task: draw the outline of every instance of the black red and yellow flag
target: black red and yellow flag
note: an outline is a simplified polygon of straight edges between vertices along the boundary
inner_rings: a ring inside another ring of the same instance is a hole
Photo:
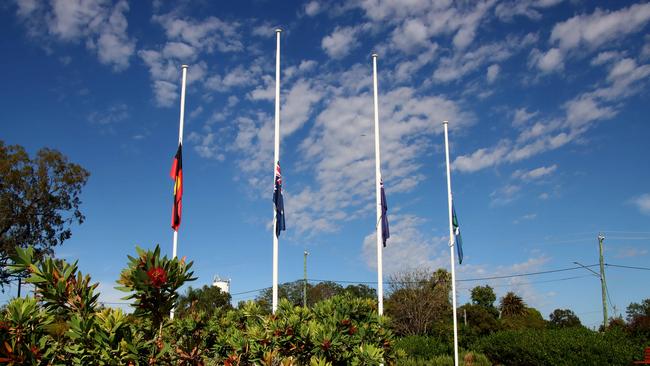
[[[181,221],[183,186],[182,156],[182,144],[179,143],[177,152],[174,158],[170,174],[171,178],[174,180],[173,199],[173,208],[171,222],[171,226],[174,231],[178,231]]]

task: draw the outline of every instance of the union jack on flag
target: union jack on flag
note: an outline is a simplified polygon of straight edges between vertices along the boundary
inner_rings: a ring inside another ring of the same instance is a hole
[[[279,160],[276,165],[275,173],[275,177],[273,199],[274,204],[276,213],[275,217],[276,219],[275,233],[278,238],[281,231],[285,231],[286,229],[285,223],[284,208],[282,192],[282,181],[281,170]]]

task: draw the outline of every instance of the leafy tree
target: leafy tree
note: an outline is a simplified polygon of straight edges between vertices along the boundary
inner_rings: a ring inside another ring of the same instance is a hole
[[[626,311],[627,317],[627,321],[630,323],[634,322],[637,319],[643,317],[650,317],[650,298],[645,299],[640,303],[632,303],[627,307]]]
[[[478,286],[474,287],[471,291],[471,295],[472,303],[475,305],[481,306],[485,308],[494,308],[494,303],[496,300],[496,295],[494,292],[493,288],[488,285],[484,286]]]
[[[576,327],[582,325],[578,317],[572,310],[568,309],[555,309],[550,315],[550,325],[555,328]]]
[[[425,269],[421,269],[412,271],[397,273],[390,277],[390,295],[386,301],[386,312],[392,320],[393,327],[399,335],[425,335],[430,333],[437,327],[444,327],[451,315],[452,310],[450,300],[451,276],[445,269],[439,269],[433,273]]]
[[[509,292],[501,298],[500,303],[499,309],[502,317],[508,317],[522,315],[526,315],[526,305],[522,298],[513,292]]]
[[[344,293],[349,295],[353,297],[359,298],[376,299],[377,297],[376,290],[368,286],[363,284],[357,285],[349,285],[344,289]]]
[[[628,327],[631,333],[641,339],[646,343],[650,343],[650,298],[642,301],[640,304],[636,303],[632,303],[627,307],[626,314],[627,312]]]
[[[494,312],[489,310],[489,308],[474,304],[466,304],[459,308],[461,319],[466,316],[467,322],[467,326],[473,335],[482,336],[490,334],[499,329],[499,324]]]
[[[175,312],[180,318],[187,316],[193,312],[204,312],[208,317],[212,317],[218,309],[223,309],[228,310],[232,308],[231,303],[231,298],[230,294],[226,292],[222,292],[220,288],[213,286],[204,285],[202,288],[196,289],[189,287],[184,295],[179,296],[178,302],[176,307]]]
[[[81,224],[85,219],[79,208],[81,204],[80,194],[82,188],[86,183],[90,173],[79,165],[72,163],[60,152],[45,148],[38,151],[32,160],[23,147],[16,145],[6,145],[0,140],[0,287],[6,285],[14,278],[25,274],[10,272],[7,267],[10,263],[10,258],[16,254],[15,248],[33,246],[37,258],[52,254],[53,248],[71,237],[71,225],[75,223]]]

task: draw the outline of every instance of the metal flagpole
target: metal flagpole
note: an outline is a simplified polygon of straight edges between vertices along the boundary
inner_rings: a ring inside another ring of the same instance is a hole
[[[181,97],[179,129],[179,145],[182,145],[183,139],[184,116],[185,102],[186,80],[188,65],[182,65],[182,76]],[[174,229],[173,236],[173,258],[177,258],[177,253],[178,231]],[[173,319],[174,317],[174,311],[173,307],[170,313],[170,318]]]
[[[275,183],[276,167],[279,161],[280,133],[280,35],[282,30],[278,28],[275,30],[276,34],[276,68],[275,103],[275,129],[274,152],[274,162],[273,167],[274,181]],[[272,311],[275,315],[278,303],[278,238],[276,229],[277,221],[276,211],[274,207],[273,234],[273,282],[272,287],[273,291],[272,304]]]
[[[383,235],[382,231],[381,218],[382,213],[380,188],[381,174],[380,140],[379,133],[378,98],[377,69],[377,53],[372,53],[373,67],[373,83],[374,105],[374,118],[375,140],[375,155],[376,189],[376,201],[377,223],[376,227],[377,251],[377,264],[378,286],[377,290],[378,302],[378,311],[379,315],[383,315],[383,274],[382,251],[383,247],[382,240]]]
[[[443,121],[445,143],[446,165],[447,178],[448,200],[449,231],[450,239],[449,244],[451,265],[452,287],[453,330],[454,334],[454,365],[459,366],[458,351],[458,328],[457,321],[456,298],[455,263],[454,247],[455,245],[455,238],[453,230],[452,213],[452,199],[451,187],[450,164],[449,157],[448,134],[448,121]]]
[[[185,97],[186,85],[186,77],[188,65],[182,65],[182,75],[181,98],[180,112],[179,133],[179,145],[182,145],[183,138],[184,116]],[[173,237],[173,258],[177,258],[177,248],[178,234],[177,230],[174,230]]]

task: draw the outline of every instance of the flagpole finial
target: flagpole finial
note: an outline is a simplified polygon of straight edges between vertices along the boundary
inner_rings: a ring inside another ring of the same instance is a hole
[[[181,65],[182,70],[183,69],[187,69],[189,66],[186,64],[182,64],[184,65]]]
[[[283,30],[282,29],[278,27],[278,28],[275,29],[276,34],[277,33],[281,33]]]
[[[371,54],[372,59],[373,58],[378,58],[378,54],[374,52]]]
[[[445,120],[444,119],[443,124],[448,124],[448,122],[449,121]]]

